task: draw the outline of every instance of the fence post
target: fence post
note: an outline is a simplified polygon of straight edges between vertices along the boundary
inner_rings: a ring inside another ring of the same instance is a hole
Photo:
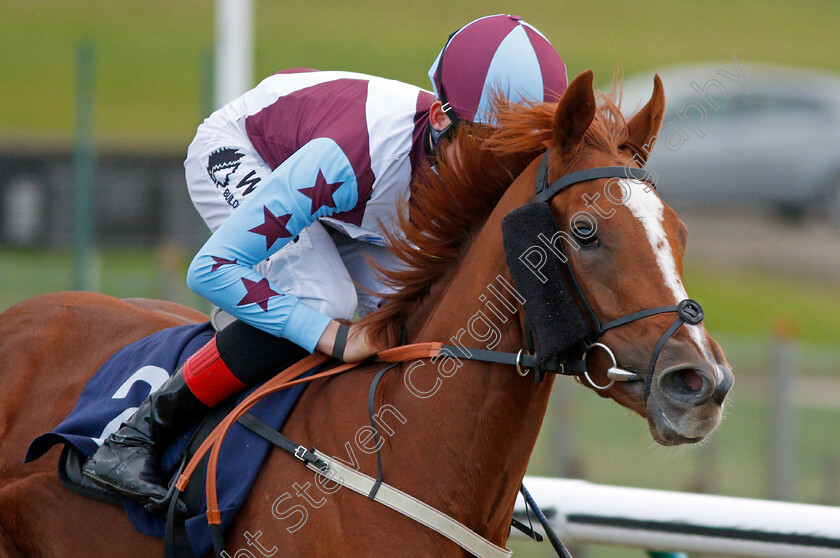
[[[215,7],[216,44],[215,48],[214,97],[215,108],[219,108],[247,91],[253,86],[254,32],[254,0],[216,0]]]
[[[793,327],[788,321],[780,320],[775,327],[772,354],[773,358],[772,369],[769,443],[770,451],[770,481],[769,494],[772,499],[791,501],[796,499],[796,477],[797,467],[796,458],[795,385],[798,372],[795,345],[793,338]]]

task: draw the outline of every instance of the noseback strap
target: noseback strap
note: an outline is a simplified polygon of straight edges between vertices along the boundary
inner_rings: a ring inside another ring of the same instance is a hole
[[[679,312],[680,305],[673,305],[646,309],[632,313],[600,325],[601,333],[613,328],[644,318],[662,313],[673,312]],[[684,301],[679,304],[682,304],[687,301]]]

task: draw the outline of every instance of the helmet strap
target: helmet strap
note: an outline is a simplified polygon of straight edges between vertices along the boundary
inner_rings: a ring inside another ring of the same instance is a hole
[[[427,156],[431,157],[435,155],[440,142],[449,139],[454,133],[457,127],[456,122],[451,122],[448,126],[442,130],[437,130],[430,122],[427,126],[427,131],[424,137],[424,148]]]

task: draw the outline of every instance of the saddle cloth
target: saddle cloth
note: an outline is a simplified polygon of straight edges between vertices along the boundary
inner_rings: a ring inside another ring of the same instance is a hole
[[[93,454],[108,435],[116,430],[123,421],[132,415],[141,402],[192,354],[204,345],[215,333],[208,323],[168,328],[133,343],[115,353],[89,380],[70,414],[50,432],[37,436],[29,446],[25,462],[39,458],[56,444],[69,444],[87,457]],[[217,482],[223,528],[227,526],[241,507],[272,444],[239,424],[235,424],[224,441],[218,465]],[[251,413],[279,431],[307,384],[301,384],[266,397],[251,409]],[[204,475],[195,474],[191,483],[201,487],[201,508],[196,515],[187,518],[185,526],[190,545],[196,556],[203,556],[213,547],[205,514]],[[147,512],[133,500],[122,498],[122,504],[133,526],[142,533],[161,538],[165,535],[165,517]],[[176,473],[181,453],[202,417],[196,417],[196,423],[163,452],[161,461],[164,470],[169,476]],[[237,403],[259,386],[255,386],[235,398]]]

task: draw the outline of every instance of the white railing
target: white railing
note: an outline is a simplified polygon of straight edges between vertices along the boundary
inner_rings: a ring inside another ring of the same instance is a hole
[[[605,544],[635,547],[647,550],[702,552],[735,556],[782,557],[840,557],[840,508],[773,501],[598,485],[584,481],[525,476],[524,484],[545,513],[560,538],[568,545],[587,544]],[[516,517],[524,521],[524,504],[520,495],[516,508]]]

